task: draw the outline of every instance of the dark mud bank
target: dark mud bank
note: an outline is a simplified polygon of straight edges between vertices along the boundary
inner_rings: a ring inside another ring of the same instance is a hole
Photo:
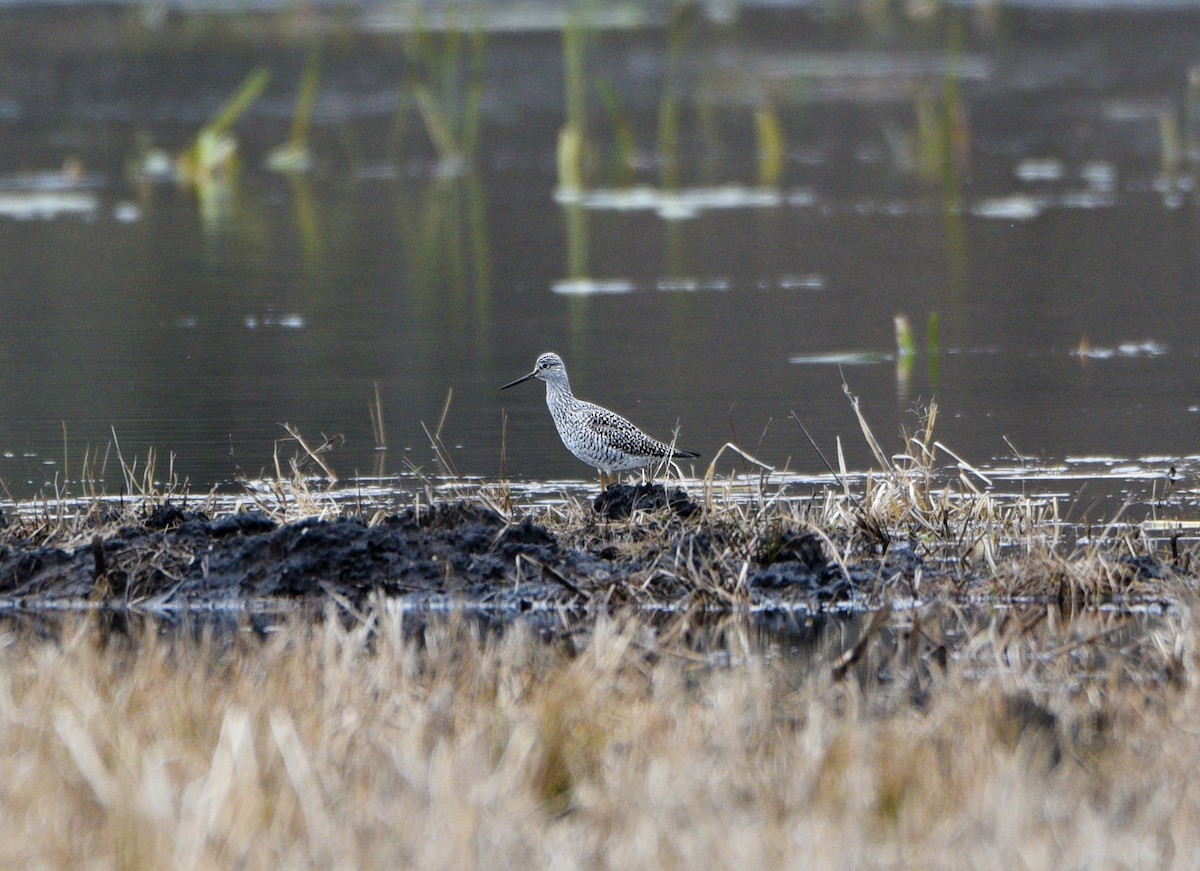
[[[744,585],[754,602],[820,606],[851,597],[855,581],[829,560],[820,542],[810,534],[784,529],[768,550],[737,559],[721,531],[682,521],[699,511],[683,491],[654,485],[614,486],[595,500],[591,520],[566,543],[529,517],[509,521],[483,505],[455,502],[389,516],[370,524],[353,517],[282,524],[255,512],[212,517],[167,504],[144,514],[138,522],[97,527],[90,540],[69,548],[37,546],[11,535],[0,549],[0,605],[42,607],[84,602],[120,607],[201,609],[267,601],[312,601],[340,597],[358,604],[372,594],[406,598],[411,604],[431,607],[449,602],[498,609],[528,610],[538,604],[672,604],[696,594],[696,566],[731,585],[748,564]]]
[[[845,603],[866,608],[895,597],[911,600],[919,582],[923,595],[1011,600],[1157,602],[1181,577],[1194,584],[1194,572],[1154,554],[1093,559],[1091,582],[1081,582],[1077,566],[1034,561],[1033,574],[1008,579],[953,561],[923,557],[898,539],[879,544],[839,541],[845,564],[830,552],[829,540],[788,515],[746,525],[700,509],[683,490],[655,485],[614,485],[567,521],[548,513],[506,518],[480,502],[456,501],[375,518],[369,523],[354,515],[281,524],[263,513],[250,512],[210,516],[167,503],[130,518],[100,521],[68,533],[49,534],[15,523],[0,533],[0,608],[49,608],[87,605],[152,610],[204,610],[336,602],[360,605],[373,595],[397,598],[414,608],[436,609],[454,605],[514,614],[545,606],[583,608],[703,606],[709,608],[821,609]]]

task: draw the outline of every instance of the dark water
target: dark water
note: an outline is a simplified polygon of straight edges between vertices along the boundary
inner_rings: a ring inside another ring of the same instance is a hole
[[[830,456],[840,435],[852,467],[870,460],[840,385],[844,375],[889,451],[918,405],[937,397],[940,439],[976,464],[1011,464],[1014,448],[1047,464],[1096,454],[1147,467],[1200,464],[1200,232],[1194,187],[1200,93],[1188,90],[1189,71],[1200,62],[1200,10],[1060,11],[999,5],[991,15],[864,20],[797,9],[746,8],[732,23],[712,23],[699,11],[670,23],[594,35],[584,54],[591,156],[581,194],[561,196],[555,152],[566,109],[560,32],[489,33],[484,44],[479,149],[464,171],[439,159],[414,96],[423,84],[469,83],[470,49],[438,45],[443,74],[406,51],[403,35],[369,30],[370,19],[297,12],[265,21],[101,11],[4,10],[0,23],[0,397],[0,476],[14,496],[31,495],[62,476],[77,480],[86,453],[111,451],[114,428],[127,461],[154,448],[195,486],[208,487],[267,470],[284,421],[318,442],[322,433],[347,437],[329,463],[342,476],[434,468],[422,423],[435,430],[452,391],[441,434],[458,473],[529,479],[583,478],[591,474],[559,445],[537,385],[498,392],[547,349],[564,355],[577,393],[623,412],[645,428],[709,457],[730,440],[769,463],[807,472],[822,468],[789,414],[796,411]],[[267,89],[236,126],[241,158],[235,180],[203,192],[154,175],[156,148],[174,156],[258,65],[273,72]],[[310,135],[314,171],[290,176],[266,169],[268,151],[288,138],[298,86],[312,42],[321,43],[320,76]],[[894,315],[911,319],[918,349],[909,367],[895,362]],[[370,409],[378,385],[388,452],[375,451]],[[778,124],[779,159],[756,126],[756,111]],[[930,314],[938,320],[938,353],[926,350]],[[622,162],[620,130],[634,143]],[[105,478],[119,481],[111,455]]]

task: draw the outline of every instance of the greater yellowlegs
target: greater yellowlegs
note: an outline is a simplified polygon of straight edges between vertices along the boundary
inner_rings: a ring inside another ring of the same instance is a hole
[[[569,451],[579,459],[599,471],[602,489],[607,489],[612,473],[637,469],[670,459],[698,459],[698,454],[677,449],[647,435],[625,418],[605,408],[576,398],[572,393],[563,360],[555,353],[543,353],[537,360],[532,372],[500,388],[505,389],[535,378],[545,381],[547,404],[561,439]]]

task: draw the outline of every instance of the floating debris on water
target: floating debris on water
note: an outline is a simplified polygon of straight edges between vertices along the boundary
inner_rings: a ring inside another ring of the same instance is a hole
[[[731,285],[728,279],[716,278],[718,279],[659,279],[655,285],[657,290],[671,292],[728,291]]]
[[[47,220],[59,217],[72,215],[84,217],[92,217],[98,208],[98,200],[94,195],[82,192],[0,192],[0,216],[21,220]]]
[[[142,215],[141,208],[135,203],[128,201],[123,201],[114,205],[112,213],[114,218],[119,222],[124,223],[134,223],[140,220]]]
[[[177,180],[176,164],[173,157],[164,149],[153,148],[144,152],[139,158],[135,172],[137,178],[144,181],[161,183],[170,182]]]
[[[1028,182],[1036,182],[1057,181],[1063,177],[1065,169],[1063,162],[1056,158],[1030,158],[1020,162],[1015,169],[1015,174],[1018,179]]]
[[[566,295],[619,294],[632,292],[635,288],[634,284],[628,280],[616,279],[603,280],[583,278],[560,280],[551,287],[554,293]]]
[[[1110,359],[1118,356],[1129,358],[1157,357],[1167,354],[1167,346],[1153,340],[1139,342],[1124,342],[1114,347],[1093,347],[1084,339],[1076,349],[1071,352],[1073,356],[1088,359]]]
[[[1124,356],[1161,356],[1167,353],[1167,349],[1165,345],[1152,340],[1148,340],[1140,343],[1123,343],[1118,346],[1118,352]]]
[[[81,163],[73,159],[67,159],[59,170],[25,172],[14,174],[0,175],[0,190],[14,192],[38,192],[42,193],[101,189],[106,183],[106,178],[103,174],[86,172]]]
[[[978,202],[971,210],[971,214],[980,218],[1016,221],[1029,221],[1039,216],[1045,210],[1046,202],[1044,198],[1018,194],[1010,196],[987,199]]]
[[[98,199],[90,192],[104,187],[108,180],[103,174],[86,172],[81,162],[69,157],[58,170],[28,172],[0,176],[0,215],[18,220],[52,219],[64,215],[75,215],[91,219],[99,207]],[[119,221],[121,215],[114,211]]]
[[[777,190],[730,185],[721,187],[666,190],[648,187],[637,187],[625,189],[601,189],[588,191],[560,188],[555,192],[555,200],[562,205],[579,205],[588,210],[605,211],[655,211],[663,220],[686,220],[695,218],[705,211],[727,209],[772,208],[783,204],[783,195]]]
[[[827,286],[824,276],[817,274],[808,275],[787,275],[780,278],[778,282],[779,289],[788,290],[823,290]]]
[[[1097,191],[1078,191],[1064,194],[1057,200],[1057,205],[1063,208],[1088,210],[1102,208],[1110,208],[1116,205],[1115,197],[1109,193]]]
[[[806,208],[811,207],[817,204],[818,200],[815,192],[810,189],[797,189],[789,192],[786,196],[786,203],[790,206],[800,208]]]
[[[1079,347],[1072,351],[1072,355],[1085,359],[1108,359],[1116,356],[1116,351],[1111,348],[1094,348],[1085,340],[1080,343]]]
[[[804,355],[789,358],[790,363],[800,365],[870,365],[895,361],[895,355],[873,352],[832,352],[820,354]]]
[[[250,315],[244,316],[243,323],[246,329],[253,330],[260,328],[302,329],[305,325],[305,321],[301,315],[297,314],[274,315],[269,313],[262,316]]]
[[[1085,163],[1080,169],[1080,177],[1094,189],[1099,190],[1110,191],[1115,187],[1117,174],[1115,167],[1110,162],[1097,160]]]

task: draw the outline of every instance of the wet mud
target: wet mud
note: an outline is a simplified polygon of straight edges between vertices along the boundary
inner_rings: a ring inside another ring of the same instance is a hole
[[[359,605],[373,595],[396,597],[415,608],[473,607],[482,610],[519,613],[547,606],[577,608],[702,606],[719,609],[742,607],[821,610],[843,603],[866,608],[878,601],[882,585],[897,589],[916,576],[932,580],[939,570],[905,547],[891,547],[885,555],[860,554],[846,565],[830,552],[828,541],[806,529],[779,528],[745,541],[745,531],[710,522],[682,489],[650,485],[615,485],[596,498],[588,515],[555,533],[530,516],[507,518],[484,505],[460,501],[404,511],[369,522],[354,516],[283,523],[255,511],[213,517],[166,503],[124,522],[109,519],[55,547],[22,537],[19,523],[10,524],[0,539],[0,608],[51,608],[84,605],[151,610],[199,610],[334,601]],[[1139,577],[1153,578],[1161,567],[1153,562],[1128,568]]]
[[[531,517],[508,520],[484,505],[457,502],[406,510],[370,524],[355,516],[282,524],[262,513],[250,512],[214,517],[167,503],[141,515],[136,522],[98,524],[90,538],[78,535],[70,547],[37,545],[10,532],[0,550],[0,605],[62,607],[75,603],[168,610],[234,607],[250,602],[313,601],[333,598],[360,604],[373,594],[405,598],[411,605],[433,607],[454,603],[521,612],[542,604],[573,606],[633,603],[670,605],[697,593],[696,574],[735,579],[744,571],[748,594],[762,603],[825,605],[853,596],[855,581],[830,560],[823,544],[810,534],[785,530],[768,549],[739,559],[725,531],[683,521],[700,511],[683,490],[655,485],[618,485],[596,498],[591,520],[566,543]]]
[[[690,517],[698,511],[698,507],[682,488],[675,487],[669,490],[661,484],[640,483],[635,485],[612,484],[593,500],[593,508],[599,514],[611,520],[619,520],[627,518],[636,510],[645,511],[660,511],[666,509],[681,517]]]

